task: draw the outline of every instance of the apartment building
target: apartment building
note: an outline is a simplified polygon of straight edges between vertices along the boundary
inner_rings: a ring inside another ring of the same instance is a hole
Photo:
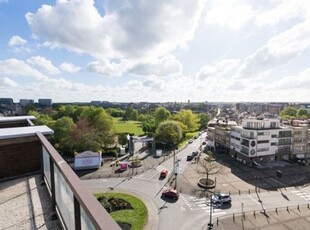
[[[231,156],[244,163],[249,165],[252,161],[263,162],[268,162],[278,160],[287,159],[287,160],[293,157],[292,151],[293,141],[293,131],[292,127],[286,127],[280,126],[280,120],[276,119],[268,119],[264,120],[252,119],[243,119],[241,126],[235,126],[231,128],[230,141],[230,152]]]

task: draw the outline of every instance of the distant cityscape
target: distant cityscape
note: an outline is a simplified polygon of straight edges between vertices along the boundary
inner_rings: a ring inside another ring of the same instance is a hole
[[[310,103],[306,103],[272,102],[229,102],[192,102],[189,100],[186,102],[117,102],[102,101],[78,102],[73,102],[69,103],[65,102],[61,103],[62,102],[53,103],[52,99],[44,98],[40,99],[36,102],[32,99],[20,99],[19,102],[14,102],[12,98],[0,98],[0,116],[7,116],[26,115],[30,107],[35,108],[39,111],[48,107],[57,107],[61,105],[91,105],[106,108],[117,108],[124,109],[131,107],[140,111],[140,112],[153,110],[158,107],[163,106],[171,112],[177,112],[183,109],[189,109],[196,113],[208,113],[213,117],[217,115],[219,109],[221,109],[221,116],[225,116],[230,120],[238,120],[238,116],[243,115],[255,116],[264,114],[265,117],[277,117],[282,109],[288,106],[292,106],[298,109],[300,108],[305,109],[310,113]]]

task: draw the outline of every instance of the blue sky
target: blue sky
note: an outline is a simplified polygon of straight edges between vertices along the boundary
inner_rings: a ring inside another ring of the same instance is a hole
[[[310,102],[310,0],[198,0],[159,0],[155,1],[103,0],[60,0],[54,1],[26,0],[0,0],[0,97],[12,97],[16,102],[22,99],[52,98],[54,102],[88,102],[93,100],[121,102],[133,102],[148,101],[152,102],[183,101],[224,101],[228,102],[249,101],[263,102],[268,101]]]

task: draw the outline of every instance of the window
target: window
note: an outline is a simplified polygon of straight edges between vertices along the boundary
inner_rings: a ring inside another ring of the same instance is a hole
[[[276,122],[271,122],[270,124],[270,128],[276,128]]]
[[[269,148],[259,148],[258,147],[257,152],[260,152],[269,151]]]
[[[271,142],[271,146],[276,146],[278,144],[275,142]]]
[[[272,134],[271,136],[272,138],[276,138],[278,136],[276,134]]]
[[[261,140],[256,143],[261,144],[269,143],[269,140]]]

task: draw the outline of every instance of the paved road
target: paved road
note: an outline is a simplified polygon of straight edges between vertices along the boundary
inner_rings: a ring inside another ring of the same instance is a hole
[[[180,199],[174,203],[170,203],[160,198],[160,193],[163,188],[176,185],[169,179],[173,172],[173,156],[161,164],[163,158],[152,158],[145,162],[153,167],[146,167],[137,174],[128,173],[128,178],[125,173],[119,178],[102,178],[83,181],[94,191],[120,190],[134,193],[140,196],[147,204],[153,215],[152,222],[150,229],[205,229],[209,220],[210,212],[209,202],[204,195],[204,191],[198,188],[197,184],[198,176],[196,170],[196,164],[186,161],[186,156],[193,151],[198,150],[202,140],[198,139],[177,154],[177,158],[181,160],[179,164],[179,173],[177,177],[177,189],[181,192]],[[212,213],[213,222],[218,219],[223,220],[228,216],[230,219],[233,214],[237,215],[243,213],[263,213],[267,211],[289,207],[299,207],[298,205],[307,205],[310,201],[310,188],[306,186],[285,187],[292,182],[296,183],[301,177],[296,171],[306,173],[309,168],[290,167],[282,169],[286,179],[278,181],[274,176],[277,168],[273,169],[259,170],[247,167],[226,157],[218,156],[217,161],[223,163],[225,172],[221,175],[217,175],[217,189],[223,191],[230,192],[232,197],[232,202],[231,206],[215,207]],[[159,174],[162,169],[167,169],[170,173],[168,177],[163,180],[159,180]],[[299,182],[304,182],[305,177]],[[277,186],[283,187],[276,190]]]

